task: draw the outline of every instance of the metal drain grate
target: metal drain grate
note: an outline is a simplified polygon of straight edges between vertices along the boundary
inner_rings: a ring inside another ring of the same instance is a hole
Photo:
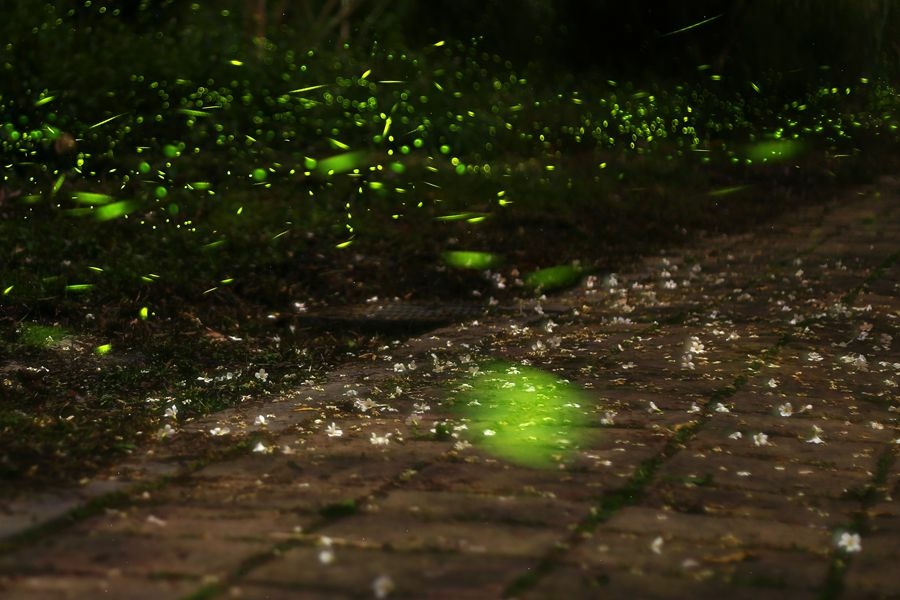
[[[420,328],[434,327],[481,317],[486,313],[486,308],[480,304],[464,303],[426,303],[392,302],[383,304],[373,304],[339,307],[303,314],[299,321],[312,325],[325,326],[345,326],[371,329]]]

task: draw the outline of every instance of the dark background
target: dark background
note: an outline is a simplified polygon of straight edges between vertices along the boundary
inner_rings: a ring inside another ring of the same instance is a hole
[[[29,32],[20,26],[43,14],[61,18],[79,30],[124,25],[137,35],[166,33],[170,42],[198,27],[220,40],[227,32],[235,45],[260,36],[298,47],[339,47],[344,43],[363,48],[377,42],[388,47],[417,47],[444,38],[465,41],[514,61],[537,63],[547,68],[587,72],[600,70],[612,77],[683,79],[697,74],[700,65],[708,65],[707,72],[724,72],[735,78],[759,76],[768,72],[787,73],[801,82],[815,80],[822,71],[830,71],[829,80],[858,77],[861,73],[896,77],[900,68],[900,3],[895,0],[697,0],[686,1],[644,0],[629,2],[602,0],[231,0],[200,4],[183,0],[67,1],[52,3],[3,1],[8,34],[17,38]],[[714,19],[690,30],[672,33],[707,19]],[[224,8],[230,14],[226,22],[219,18]],[[215,19],[216,32],[210,31],[210,19]]]

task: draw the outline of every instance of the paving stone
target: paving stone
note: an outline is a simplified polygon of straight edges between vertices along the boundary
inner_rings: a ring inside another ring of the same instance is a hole
[[[176,598],[188,593],[197,588],[198,582],[190,580],[173,580],[138,578],[115,574],[99,577],[51,575],[0,577],[0,597],[18,600],[59,600],[106,597],[111,598],[127,598],[131,600],[157,600],[161,598]]]
[[[277,585],[280,590],[288,590],[324,592],[336,597],[372,598],[372,584],[380,577],[389,577],[394,586],[389,598],[499,598],[507,583],[507,574],[519,572],[528,568],[528,562],[516,557],[502,557],[484,553],[453,553],[418,550],[410,552],[369,547],[363,548],[343,545],[342,541],[334,540],[330,547],[320,543],[292,549],[248,575],[246,581],[253,585]],[[323,550],[331,561],[323,562]]]
[[[763,598],[777,600],[810,599],[819,598],[818,592],[802,590],[796,588],[776,589],[769,587],[738,586],[709,579],[709,573],[702,570],[683,577],[669,577],[656,573],[634,573],[627,571],[612,571],[601,567],[591,568],[566,567],[556,570],[541,580],[538,585],[524,593],[515,595],[516,600],[534,600],[550,598],[565,598],[574,600],[604,598],[637,598],[649,600],[679,598],[688,598],[699,600],[717,600],[724,598],[739,600],[759,600]]]

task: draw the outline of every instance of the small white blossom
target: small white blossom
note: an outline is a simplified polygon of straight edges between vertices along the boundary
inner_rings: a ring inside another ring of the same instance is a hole
[[[717,403],[715,407],[715,411],[719,413],[730,413],[730,409],[722,403]]]
[[[847,553],[856,553],[861,551],[861,538],[858,533],[842,532],[837,539],[837,547]]]
[[[149,524],[154,525],[160,527],[165,527],[168,522],[152,514],[147,516],[146,521]]]
[[[165,424],[164,427],[159,430],[157,435],[161,438],[166,438],[174,436],[177,432],[177,430],[173,428],[170,424]]]
[[[737,440],[742,438],[742,434],[740,431],[736,431],[729,435],[729,439]]]
[[[174,419],[177,418],[178,412],[178,406],[173,404],[166,409],[164,415],[165,417]]]
[[[255,419],[254,424],[256,425],[263,426],[267,426],[268,424],[268,420],[266,416],[264,415],[258,415]]]
[[[257,442],[256,446],[253,448],[253,452],[256,453],[269,453],[273,450],[272,449],[266,446],[261,442]]]
[[[653,541],[650,546],[650,548],[654,553],[658,555],[662,553],[662,548],[664,541],[662,536],[657,536]]]
[[[398,373],[402,373],[406,372],[407,368],[403,363],[394,363],[393,368],[394,372]]]
[[[695,403],[697,402],[692,402],[691,406],[687,411],[689,414],[693,414],[701,412],[701,408]]]
[[[256,379],[257,379],[264,383],[268,380],[268,374],[267,372],[264,368],[260,368],[254,375]]]
[[[753,441],[756,446],[764,446],[769,445],[768,439],[768,435],[762,432],[753,435]]]
[[[785,417],[790,417],[793,413],[792,403],[788,402],[779,406],[778,407],[778,412],[780,416]]]
[[[343,434],[343,430],[336,426],[337,425],[333,422],[326,427],[326,434],[330,437],[341,437]]]
[[[807,356],[807,360],[811,362],[821,362],[823,359],[822,355],[817,352],[810,352]]]
[[[389,439],[392,434],[388,433],[383,436],[380,436],[373,432],[372,432],[370,436],[370,444],[378,446],[386,446],[390,443],[390,439]]]
[[[616,413],[612,411],[605,411],[604,415],[601,417],[600,421],[601,425],[610,426],[614,424],[614,420],[616,415]]]
[[[651,400],[648,404],[647,412],[654,413],[662,413],[663,411],[652,401]]]
[[[360,412],[364,413],[372,409],[377,407],[377,403],[376,403],[370,399],[359,399],[354,402],[355,408]]]
[[[768,387],[773,388],[779,387],[778,386],[778,382],[775,378],[770,378],[767,383]]]
[[[823,444],[826,442],[820,437],[820,433],[823,431],[819,428],[814,426],[814,431],[811,437],[805,441],[809,443],[820,445],[818,444]]]
[[[230,433],[230,428],[226,427],[217,426],[209,430],[210,435],[219,437],[220,436],[224,436]]]
[[[334,562],[335,556],[334,551],[330,546],[324,548],[319,551],[318,555],[318,559],[320,563],[324,565],[328,565]]]
[[[492,437],[496,435],[495,431],[491,429],[486,429],[482,432],[485,437]]]

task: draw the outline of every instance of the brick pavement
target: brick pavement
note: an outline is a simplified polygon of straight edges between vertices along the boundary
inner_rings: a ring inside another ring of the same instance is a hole
[[[900,598],[900,580],[893,571],[900,534],[897,468],[900,298],[900,192],[895,182],[885,181],[821,206],[805,208],[751,233],[714,239],[645,260],[612,278],[590,278],[576,290],[522,306],[518,313],[440,329],[347,363],[320,381],[303,382],[289,393],[180,425],[179,432],[75,490],[18,497],[0,506],[0,598],[503,598]],[[500,418],[489,409],[512,402],[517,416]],[[530,378],[526,365],[559,379],[551,383]],[[231,429],[228,435],[210,435],[215,427]]]

